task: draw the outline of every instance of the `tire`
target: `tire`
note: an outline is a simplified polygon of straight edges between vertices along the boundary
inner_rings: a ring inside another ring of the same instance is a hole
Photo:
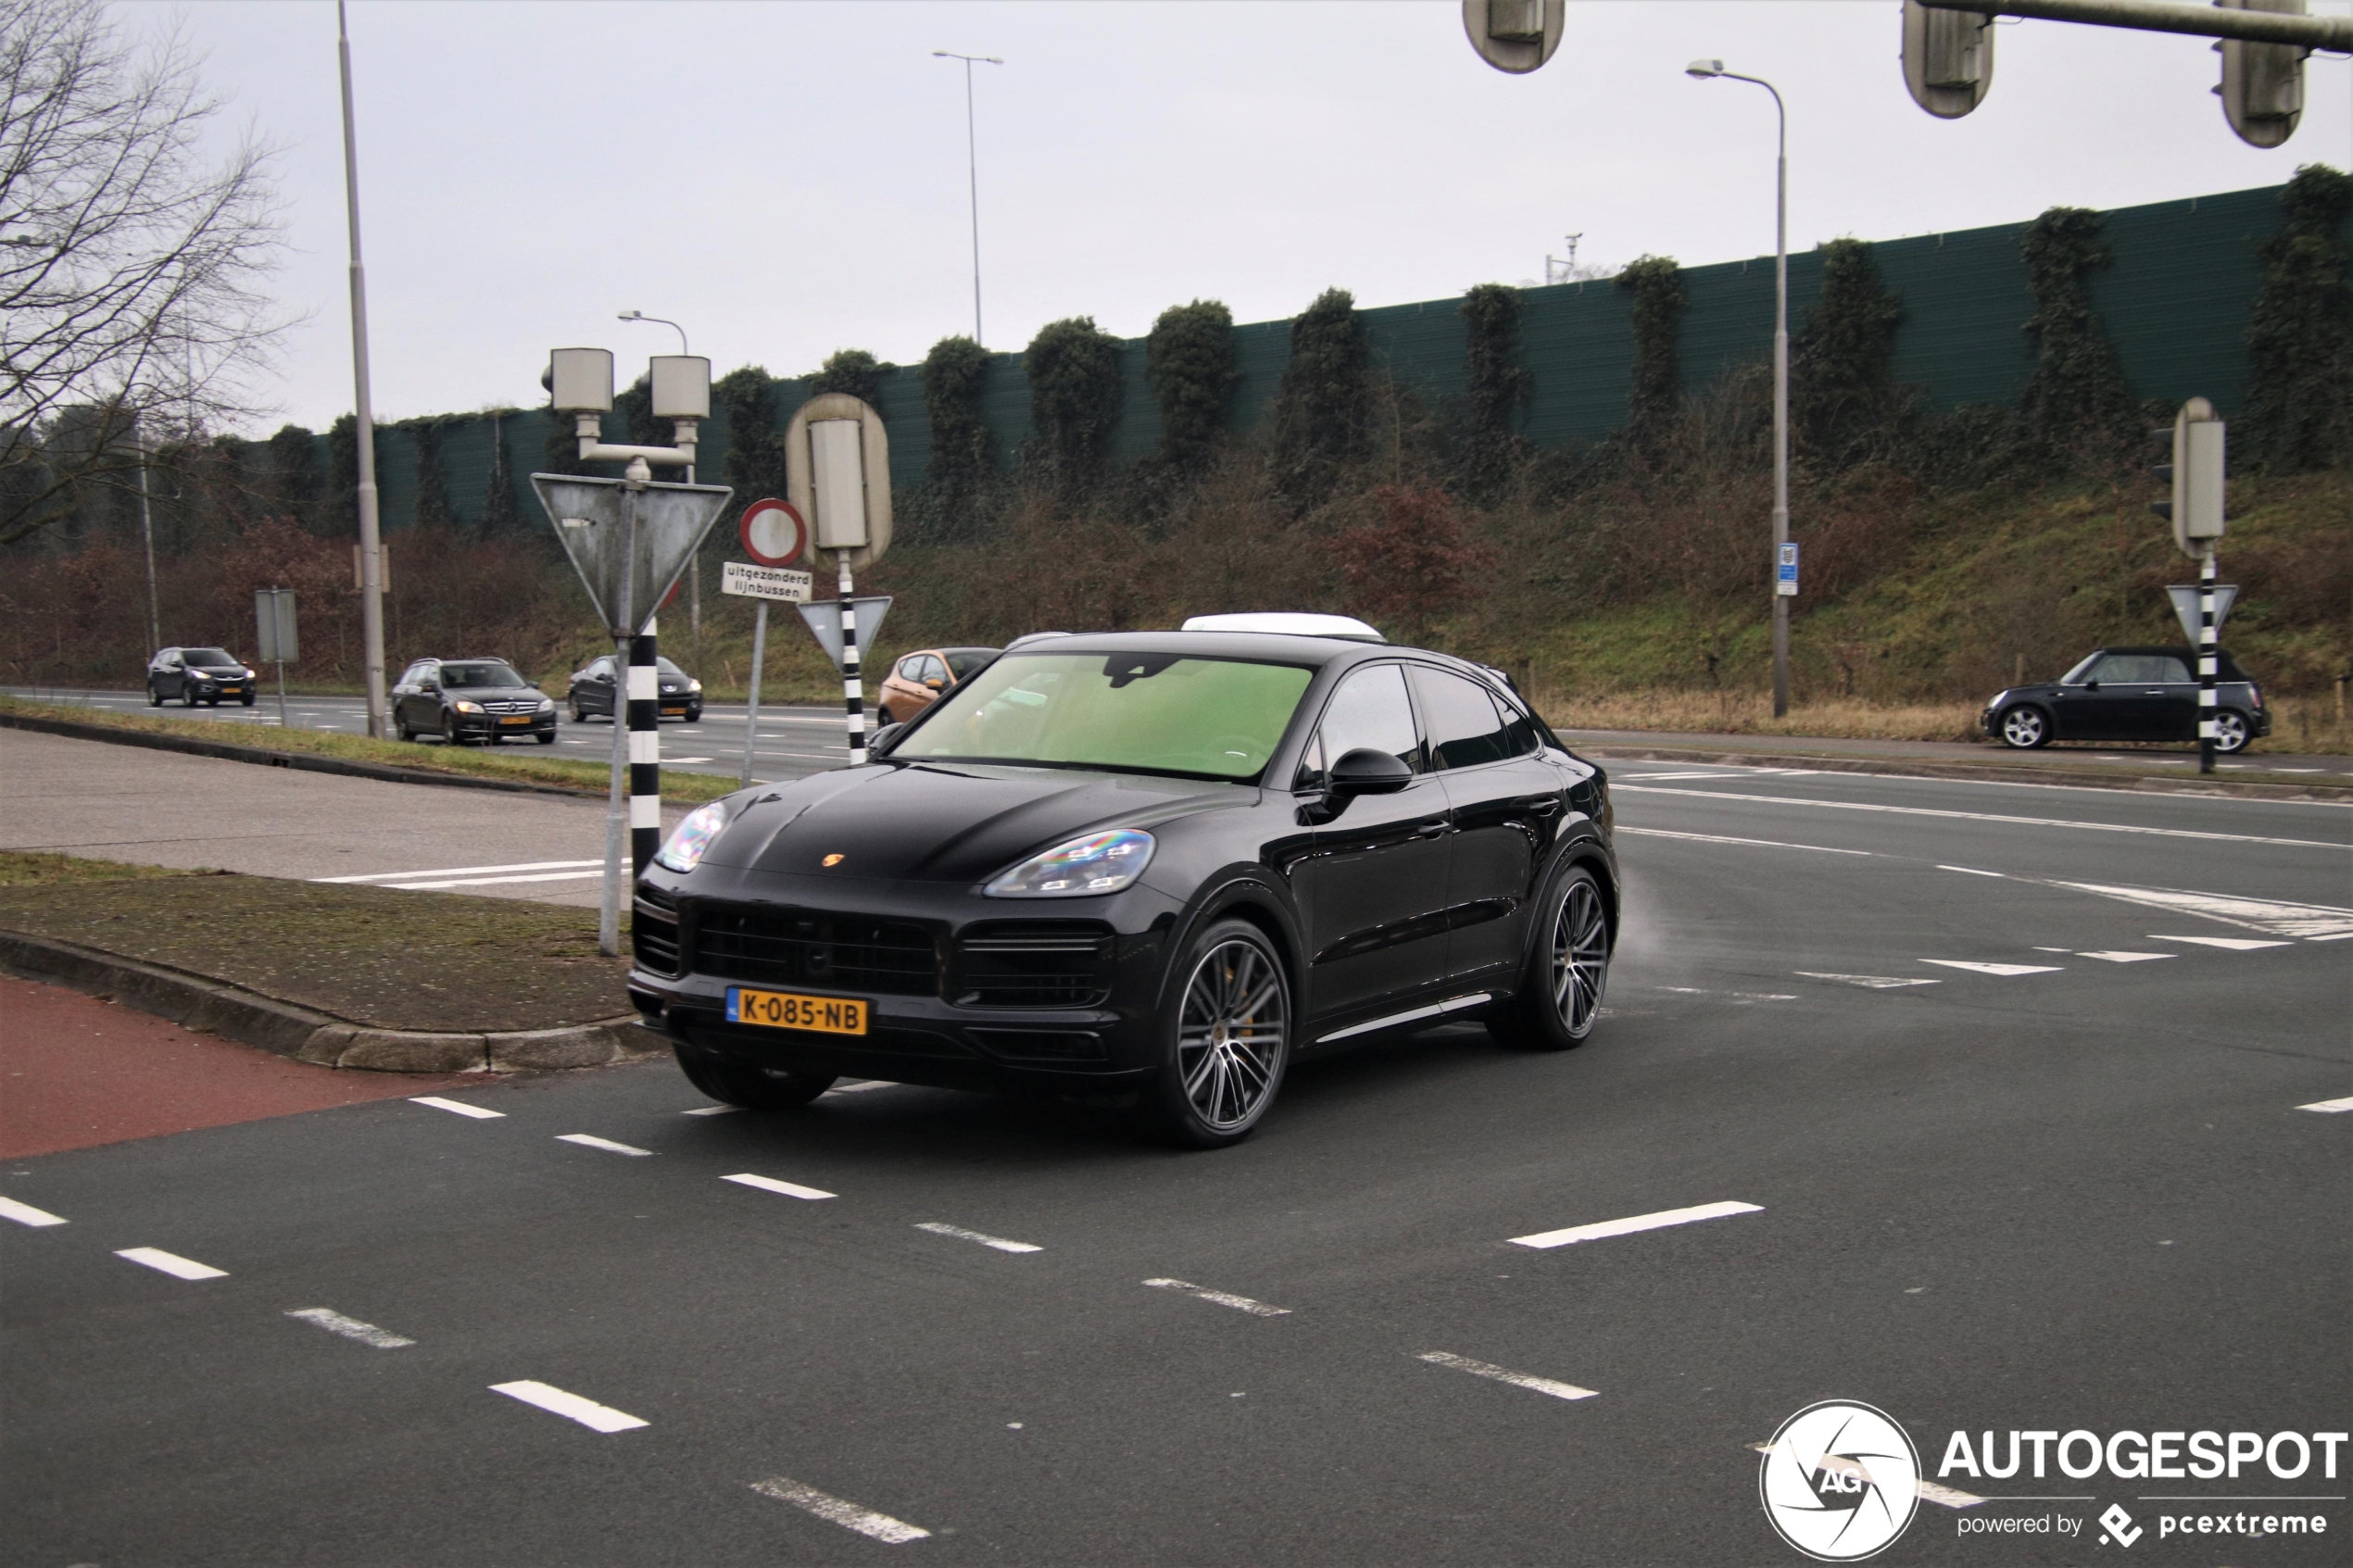
[[[183,707],[192,709],[199,705],[201,699],[194,693],[193,689],[183,686],[182,700]]]
[[[2033,749],[2047,746],[2053,738],[2053,727],[2048,711],[2030,704],[2019,704],[2007,709],[1998,716],[1996,727],[2003,743],[2013,749]]]
[[[149,705],[153,707],[160,707],[162,703],[162,698],[151,681],[147,691]]]
[[[585,725],[588,720],[575,695],[570,701],[571,721],[575,724]]]
[[[1600,1016],[1612,947],[1612,935],[1599,884],[1590,869],[1577,864],[1557,876],[1540,908],[1541,912],[1519,991],[1487,1021],[1490,1033],[1502,1043],[1524,1049],[1562,1050],[1575,1047],[1589,1038]]]
[[[205,699],[205,705],[208,708],[217,708],[220,704],[220,700],[217,696]]]
[[[1162,1138],[1185,1148],[1215,1148],[1238,1143],[1253,1132],[1279,1091],[1290,1055],[1292,1010],[1289,976],[1267,937],[1255,926],[1239,919],[1216,922],[1195,939],[1177,972],[1182,977],[1160,1022],[1165,1054],[1162,1070],[1145,1094],[1141,1105],[1148,1123]]]
[[[253,695],[249,694],[242,698],[242,706],[251,709],[256,706],[256,698]]]
[[[544,746],[554,745],[558,737],[553,730],[536,733],[535,737],[537,743]]]
[[[681,1070],[696,1088],[722,1103],[757,1111],[780,1111],[802,1108],[815,1099],[836,1082],[835,1075],[770,1071],[726,1062],[680,1044],[673,1048]]]
[[[2254,737],[2253,727],[2245,715],[2233,709],[2218,709],[2215,713],[2215,750],[2221,755],[2233,755],[2245,751],[2251,744]]]

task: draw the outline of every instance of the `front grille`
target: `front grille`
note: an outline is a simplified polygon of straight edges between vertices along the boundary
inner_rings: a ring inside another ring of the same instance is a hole
[[[938,987],[936,944],[927,928],[912,922],[760,906],[698,903],[693,922],[694,966],[698,972],[718,977],[773,984],[793,984],[903,996],[937,996]]]
[[[498,699],[484,701],[482,706],[488,714],[510,714],[537,712],[538,703],[536,699]]]
[[[998,922],[971,929],[959,944],[955,1001],[961,1006],[1014,1008],[1087,1007],[1100,1002],[1107,993],[1112,935],[1107,927],[1092,922]]]
[[[648,886],[640,888],[633,900],[633,949],[637,966],[652,972],[676,978],[681,972],[676,898],[662,889]]]

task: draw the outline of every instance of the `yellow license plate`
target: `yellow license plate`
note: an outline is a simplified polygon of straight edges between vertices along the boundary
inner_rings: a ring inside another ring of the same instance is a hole
[[[661,711],[663,716],[683,716],[686,710],[684,707],[662,708]]]
[[[530,716],[501,717],[500,723],[504,725],[528,725],[531,721]]]
[[[730,1022],[836,1034],[863,1035],[868,1030],[868,1003],[861,1000],[729,987],[726,999],[726,1016]]]

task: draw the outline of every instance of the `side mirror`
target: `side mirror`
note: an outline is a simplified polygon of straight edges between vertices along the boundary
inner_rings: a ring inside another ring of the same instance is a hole
[[[878,728],[870,737],[868,747],[870,754],[887,750],[905,726],[902,722],[888,722]]]
[[[1356,748],[1343,755],[1331,766],[1327,793],[1337,800],[1362,795],[1381,795],[1400,792],[1411,783],[1414,776],[1411,769],[1395,756],[1369,748]]]
[[[2096,691],[2100,689],[2100,683],[2096,680],[2089,680],[2084,683],[2084,690],[2089,691]]]
[[[439,684],[434,679],[427,678],[419,683],[418,689],[422,692],[431,693],[439,691]]]
[[[943,683],[937,679],[928,679],[923,683],[925,687],[936,692],[943,689]]]

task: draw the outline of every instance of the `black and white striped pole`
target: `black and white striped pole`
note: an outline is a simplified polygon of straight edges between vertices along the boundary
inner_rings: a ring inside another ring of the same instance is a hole
[[[2216,621],[2217,553],[2209,543],[2200,557],[2198,665],[2199,671],[2198,725],[2200,773],[2210,774],[2215,769],[2217,733],[2218,631]]]
[[[786,482],[791,507],[808,520],[814,557],[832,551],[837,564],[840,664],[849,764],[858,768],[868,760],[862,662],[862,630],[869,642],[881,624],[878,611],[871,627],[860,627],[852,570],[877,562],[891,542],[891,505],[887,440],[879,414],[868,404],[848,394],[827,393],[810,399],[794,414],[786,433]]]
[[[2195,396],[2181,407],[2171,433],[2171,462],[2158,467],[2155,477],[2171,484],[2170,499],[2151,505],[2151,510],[2171,521],[2178,550],[2198,560],[2196,653],[2199,688],[2197,721],[2200,773],[2214,771],[2217,742],[2219,659],[2217,601],[2217,543],[2226,530],[2226,426],[2208,399]]]
[[[837,583],[843,651],[842,663],[847,740],[849,766],[862,766],[867,760],[865,739],[862,682],[849,552],[842,551],[838,555],[839,565]]]
[[[626,682],[629,772],[629,824],[633,873],[641,877],[661,843],[658,675],[656,621],[649,616],[640,633],[630,640]]]

